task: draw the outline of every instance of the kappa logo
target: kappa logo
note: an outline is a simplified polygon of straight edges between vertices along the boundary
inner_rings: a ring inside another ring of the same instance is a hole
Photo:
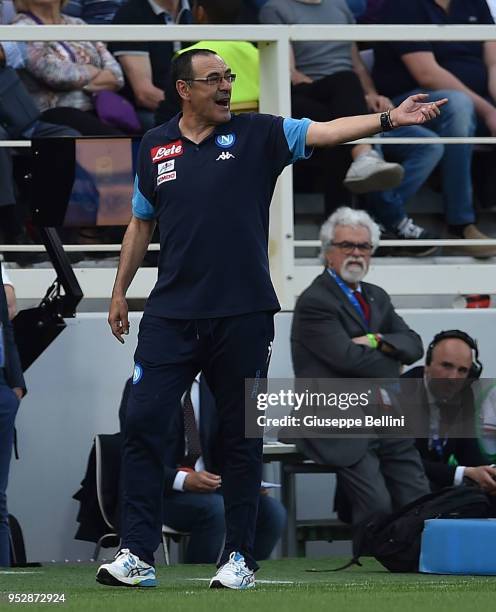
[[[159,164],[158,167],[158,175],[161,175],[167,172],[170,172],[174,170],[175,165],[175,161],[174,159]]]
[[[216,161],[222,160],[223,161],[231,159],[235,159],[235,156],[229,152],[222,152],[216,159]]]
[[[176,180],[176,171],[175,171],[160,175],[157,179],[157,186],[161,185],[162,183],[167,182],[174,180]]]
[[[151,149],[150,154],[151,152],[152,163],[157,163],[166,160],[166,159],[183,155],[184,150],[181,139],[177,141],[155,147]]]
[[[236,141],[236,137],[235,134],[231,133],[229,134],[223,134],[217,135],[215,141],[217,145],[223,148],[229,148],[233,146]]]

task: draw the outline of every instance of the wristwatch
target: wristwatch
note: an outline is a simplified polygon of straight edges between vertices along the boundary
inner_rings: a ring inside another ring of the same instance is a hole
[[[388,111],[381,113],[380,118],[381,128],[383,132],[391,131],[394,127],[391,119],[390,112],[391,114],[391,109],[388,110]]]

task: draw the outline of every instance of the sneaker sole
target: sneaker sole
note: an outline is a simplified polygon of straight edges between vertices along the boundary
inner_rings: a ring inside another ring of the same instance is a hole
[[[355,194],[362,194],[375,191],[383,191],[395,188],[401,184],[404,176],[404,169],[400,166],[397,167],[376,172],[366,177],[345,179],[343,182],[344,186],[350,191]]]
[[[222,583],[218,580],[212,580],[210,583],[209,588],[216,589],[223,589],[240,590],[244,590],[255,587],[255,582],[252,582],[246,585],[237,587],[227,586]]]
[[[120,580],[115,577],[106,569],[102,569],[97,572],[96,579],[97,582],[104,585],[109,586],[128,587],[132,588],[147,587],[154,587],[158,585],[156,579],[145,579],[133,584],[124,582]]]

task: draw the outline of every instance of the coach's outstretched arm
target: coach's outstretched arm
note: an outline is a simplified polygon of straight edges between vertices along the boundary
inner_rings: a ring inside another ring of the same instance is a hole
[[[124,343],[123,334],[129,334],[128,308],[126,297],[126,293],[145,255],[156,224],[155,220],[144,220],[133,216],[125,233],[122,244],[118,269],[113,289],[108,319],[113,335],[122,343]]]
[[[332,146],[373,135],[382,131],[381,117],[382,113],[341,118],[328,122],[312,122],[307,130],[306,144],[310,147],[321,147]],[[447,102],[447,98],[432,102],[423,102],[429,94],[417,94],[407,98],[397,107],[389,111],[389,118],[390,122],[389,129],[404,126],[423,124],[441,114],[440,107]]]

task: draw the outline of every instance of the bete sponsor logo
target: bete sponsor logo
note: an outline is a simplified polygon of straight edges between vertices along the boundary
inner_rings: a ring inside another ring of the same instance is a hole
[[[176,180],[176,171],[174,171],[169,173],[158,176],[157,181],[157,186],[161,185],[162,183],[174,180]]]
[[[181,139],[177,141],[163,145],[152,148],[150,152],[153,163],[157,163],[166,159],[179,156],[183,154],[183,148]]]

